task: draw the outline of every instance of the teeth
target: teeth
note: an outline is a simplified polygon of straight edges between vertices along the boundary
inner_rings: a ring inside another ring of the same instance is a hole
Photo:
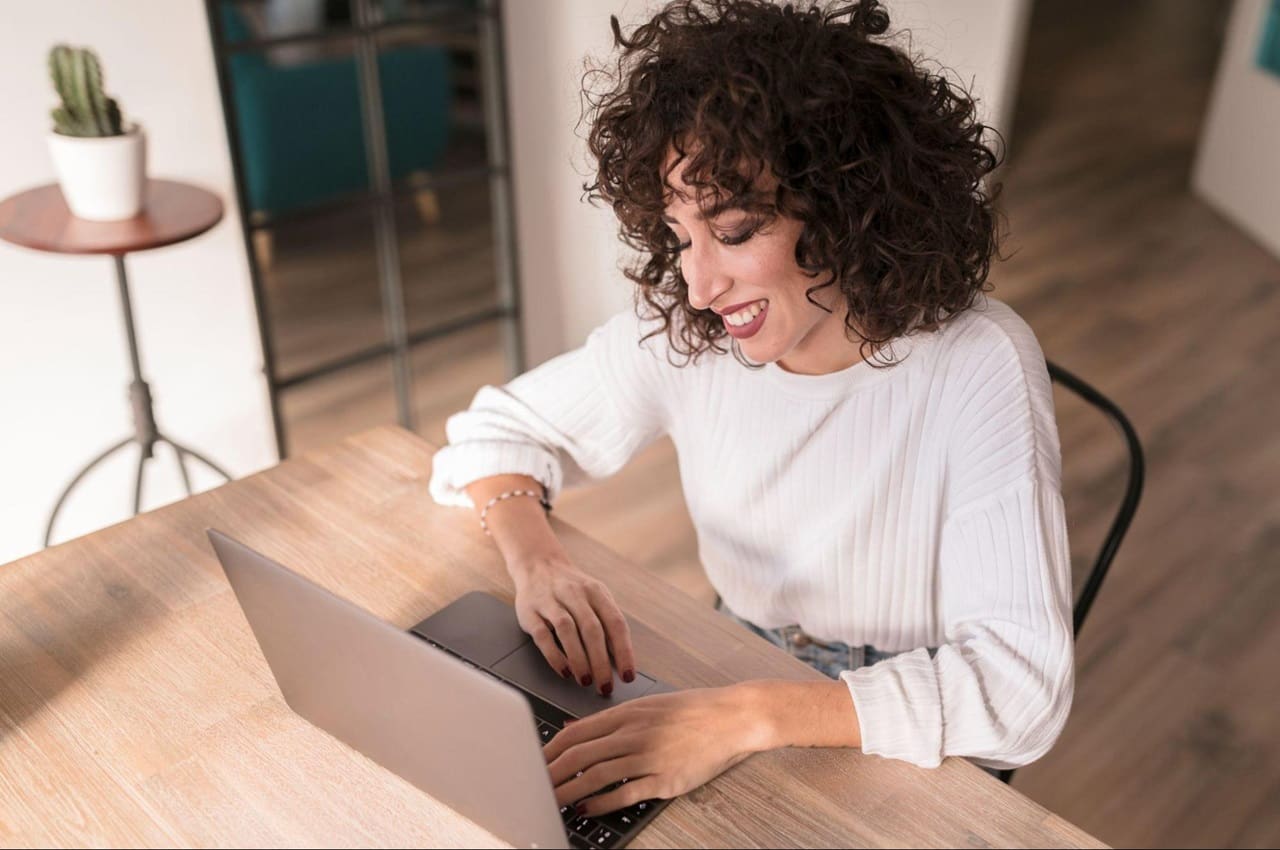
[[[760,301],[752,304],[736,313],[726,316],[726,320],[733,326],[740,327],[750,323],[762,310],[765,302]]]

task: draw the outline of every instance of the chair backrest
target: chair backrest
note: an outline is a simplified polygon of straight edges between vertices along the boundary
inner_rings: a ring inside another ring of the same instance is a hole
[[[1074,606],[1073,617],[1074,636],[1078,637],[1082,625],[1094,602],[1122,540],[1134,516],[1142,491],[1145,471],[1142,447],[1133,426],[1117,405],[1086,382],[1051,361],[1046,361],[1051,379],[1067,388],[1106,416],[1120,431],[1126,443],[1129,459],[1128,481],[1124,496],[1085,584]],[[1007,784],[1011,780],[1014,769],[1000,771],[998,777]]]
[[[1126,443],[1129,459],[1128,481],[1124,496],[1085,584],[1074,606],[1073,627],[1077,638],[1084,621],[1096,598],[1097,594],[1133,518],[1141,495],[1145,472],[1143,451],[1135,430],[1128,419],[1117,405],[1093,387],[1055,363],[1048,361],[1047,366],[1051,379],[1069,389],[1106,416],[1119,430]]]

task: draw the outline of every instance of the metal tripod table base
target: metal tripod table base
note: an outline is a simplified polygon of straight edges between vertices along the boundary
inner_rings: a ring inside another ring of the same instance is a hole
[[[142,447],[135,480],[133,514],[137,515],[141,509],[142,484],[146,461],[153,456],[153,446],[158,443],[165,443],[172,447],[186,493],[189,497],[193,492],[185,460],[188,456],[199,461],[229,481],[231,476],[210,460],[197,452],[160,434],[156,435],[150,445],[143,444],[136,435],[125,439],[115,444],[90,461],[71,481],[60,495],[51,514],[44,537],[44,544],[46,548],[50,545],[57,516],[69,495],[88,473],[111,455],[133,443],[139,443]]]
[[[160,433],[155,423],[151,393],[148,384],[141,378],[141,369],[128,285],[123,255],[115,255],[116,274],[130,355],[133,377],[129,390],[135,433],[104,451],[77,473],[58,498],[47,525],[44,541],[46,549],[50,544],[57,516],[68,496],[93,468],[116,452],[133,443],[139,444],[141,449],[134,486],[134,515],[140,513],[143,479],[146,461],[154,456],[154,446],[158,443],[165,443],[172,447],[187,495],[193,495],[186,459],[193,457],[229,481],[232,477],[207,458]]]

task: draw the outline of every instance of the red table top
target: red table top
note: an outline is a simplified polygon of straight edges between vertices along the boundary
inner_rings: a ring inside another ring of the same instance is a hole
[[[107,222],[89,221],[72,216],[57,183],[48,184],[25,191],[0,201],[0,238],[25,247],[57,253],[120,255],[174,244],[204,233],[220,221],[223,215],[223,204],[217,195],[194,185],[169,180],[147,179],[143,210],[132,219]]]

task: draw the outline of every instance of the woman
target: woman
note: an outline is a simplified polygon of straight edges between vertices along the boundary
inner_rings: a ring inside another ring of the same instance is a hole
[[[781,746],[851,747],[929,767],[954,754],[993,770],[1027,764],[1047,752],[1066,722],[1073,686],[1069,559],[1060,486],[1060,453],[1046,362],[1032,332],[1008,307],[983,293],[998,232],[982,179],[999,164],[982,140],[972,101],[874,37],[885,32],[889,18],[874,0],[834,10],[782,7],[767,0],[679,0],[626,38],[611,20],[621,55],[610,90],[592,99],[589,146],[598,166],[590,197],[610,203],[641,262],[629,271],[638,304],[592,331],[587,342],[498,388],[486,387],[446,425],[449,444],[435,456],[430,492],[440,503],[474,506],[514,577],[518,620],[560,674],[610,693],[613,667],[629,682],[637,667],[626,623],[607,588],[570,564],[543,512],[564,486],[611,475],[661,434],[672,437],[705,571],[731,616],[833,677],[817,682],[758,681],[638,699],[574,722],[545,748],[558,800],[591,816],[645,799],[685,794],[754,752]],[[591,797],[626,776],[627,784]]]

